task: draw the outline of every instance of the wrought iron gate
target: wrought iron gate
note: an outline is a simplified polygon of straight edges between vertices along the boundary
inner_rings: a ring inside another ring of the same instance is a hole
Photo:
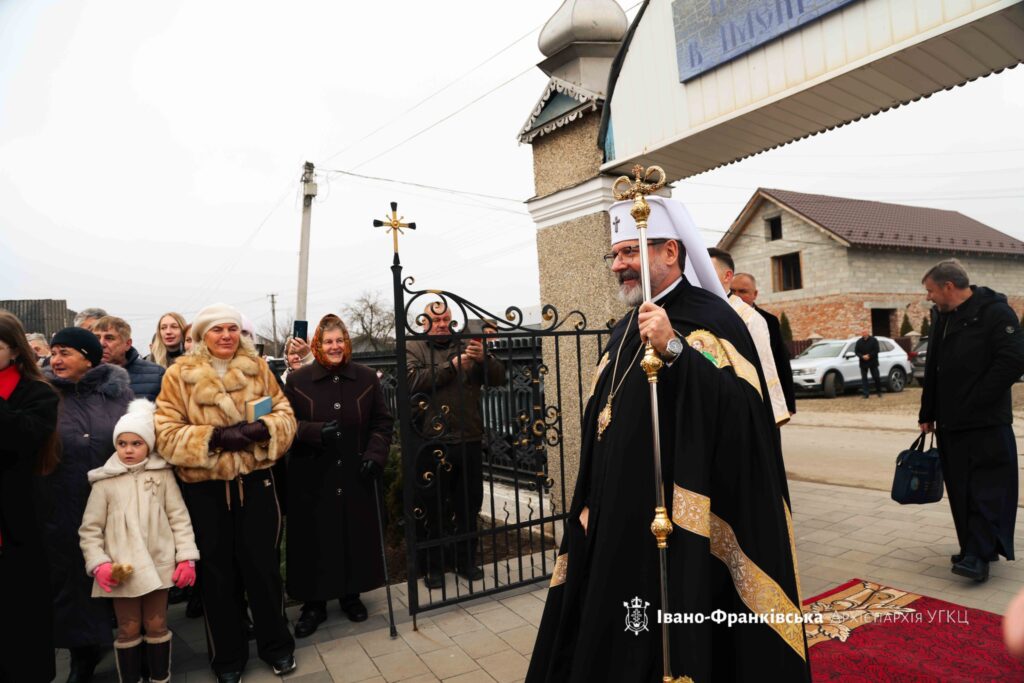
[[[402,468],[409,611],[413,614],[550,579],[566,514],[563,508],[573,496],[560,473],[566,472],[565,405],[573,411],[570,423],[575,431],[585,405],[584,374],[588,380],[609,332],[607,328],[590,330],[583,314],[575,310],[563,318],[553,306],[543,307],[541,324],[525,325],[522,309],[510,307],[499,317],[452,292],[413,288],[414,278],[403,278],[397,249],[392,267],[396,318],[396,347],[393,365],[373,363],[383,374],[382,381],[398,420]],[[487,357],[469,369],[448,359],[474,339],[484,341]],[[446,335],[434,337],[425,308],[436,301],[437,310],[451,312],[453,321]],[[478,411],[480,432],[467,425]],[[423,364],[423,353],[432,354],[430,363]]]

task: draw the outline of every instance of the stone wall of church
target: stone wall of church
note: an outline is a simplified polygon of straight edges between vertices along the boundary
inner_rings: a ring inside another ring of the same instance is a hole
[[[565,323],[561,329],[570,329],[580,318],[576,316],[566,318],[574,310],[585,315],[587,329],[605,329],[608,320],[622,315],[622,307],[616,299],[617,281],[601,257],[609,250],[609,218],[607,213],[599,212],[540,229],[537,238],[541,302],[554,305]],[[549,475],[556,484],[551,492],[558,511],[564,511],[570,501],[579,467],[580,437],[580,416],[585,406],[599,353],[599,345],[607,344],[607,337],[591,336],[581,337],[578,357],[575,336],[561,337],[557,343],[549,337],[544,345],[544,360],[548,370],[544,380],[545,398],[547,405],[555,405],[561,393],[560,421],[561,447],[548,447]],[[581,386],[584,406],[580,400]]]
[[[600,111],[587,113],[580,119],[552,132],[536,138],[533,142],[533,159],[536,197],[543,197],[590,179],[598,175],[604,155],[597,143],[600,120]]]

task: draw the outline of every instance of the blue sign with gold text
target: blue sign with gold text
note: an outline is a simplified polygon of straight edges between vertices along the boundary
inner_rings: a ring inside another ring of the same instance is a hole
[[[672,5],[680,82],[685,82],[717,66],[746,53],[761,45],[857,0],[673,0]]]

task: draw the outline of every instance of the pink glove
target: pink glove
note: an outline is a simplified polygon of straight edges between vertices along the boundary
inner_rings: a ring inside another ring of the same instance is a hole
[[[112,575],[112,563],[108,562],[100,565],[94,570],[94,576],[97,583],[104,591],[108,593],[112,592],[112,587],[117,585],[117,581],[113,580]]]
[[[172,582],[180,589],[194,585],[196,577],[196,572],[194,566],[194,562],[188,561],[183,561],[178,563],[172,577]]]

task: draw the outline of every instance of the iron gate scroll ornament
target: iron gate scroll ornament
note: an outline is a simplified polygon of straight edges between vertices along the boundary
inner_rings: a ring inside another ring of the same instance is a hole
[[[522,309],[511,305],[501,317],[450,291],[414,288],[415,278],[403,277],[397,235],[402,229],[415,229],[415,223],[405,223],[392,202],[390,218],[374,221],[374,227],[386,227],[394,239],[393,288],[396,317],[394,372],[386,381],[397,416],[402,457],[403,500],[410,614],[414,617],[420,612],[548,580],[555,567],[557,526],[567,518],[548,497],[556,483],[549,474],[549,458],[556,458],[561,472],[565,472],[562,405],[563,364],[571,362],[574,370],[592,367],[593,361],[581,359],[582,339],[596,338],[599,350],[610,331],[606,328],[590,330],[583,312],[573,310],[563,318],[553,305],[542,306],[540,324],[527,326]],[[452,472],[452,433],[453,405],[431,410],[431,394],[411,391],[409,371],[409,342],[428,339],[432,319],[425,314],[428,304],[440,301],[437,313],[451,312],[450,337],[461,341],[482,336],[466,328],[468,320],[488,321],[496,332],[487,350],[505,363],[506,375],[502,386],[483,385],[480,410],[484,425],[484,483],[492,493],[489,514],[492,521],[473,532],[452,534],[452,506],[423,506],[421,502],[440,493],[442,478]],[[489,539],[491,552],[483,557],[484,580],[445,582],[440,589],[428,590],[420,580],[428,550],[440,548],[443,557],[449,544],[475,543]],[[493,492],[506,482],[510,500],[496,504]],[[566,501],[571,494],[563,478],[560,482],[560,500]],[[440,523],[438,538],[427,540],[425,530]],[[430,519],[432,511],[439,510],[438,520]],[[505,547],[501,558],[496,551],[499,545]],[[573,387],[582,398],[582,385]]]

